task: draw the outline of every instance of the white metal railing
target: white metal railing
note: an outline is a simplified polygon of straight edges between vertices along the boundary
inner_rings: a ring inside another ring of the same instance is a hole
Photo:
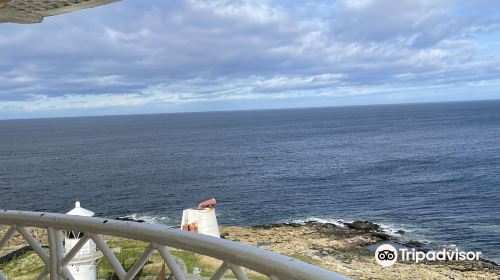
[[[150,224],[91,217],[84,217],[61,214],[23,211],[0,210],[0,225],[11,226],[0,241],[0,250],[7,244],[15,233],[18,231],[44,263],[44,269],[36,279],[44,279],[50,274],[50,280],[63,279],[74,279],[66,267],[89,239],[93,240],[120,279],[125,280],[133,279],[155,251],[158,251],[176,280],[184,280],[188,277],[179,266],[169,250],[170,247],[184,250],[212,257],[224,261],[209,280],[221,280],[227,271],[231,270],[238,280],[249,280],[243,267],[257,272],[267,276],[272,280],[326,280],[349,279],[344,276],[279,254],[241,244],[236,242]],[[149,243],[142,255],[128,271],[124,269],[101,235],[107,235],[143,241]],[[61,231],[71,230],[86,233],[70,251],[64,254]],[[44,250],[26,227],[33,227],[46,229],[48,234],[49,254]],[[0,272],[0,280],[4,280],[2,275]]]

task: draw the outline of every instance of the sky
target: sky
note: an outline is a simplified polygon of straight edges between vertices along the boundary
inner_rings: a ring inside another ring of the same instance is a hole
[[[0,24],[0,119],[94,115],[280,108],[495,99],[500,99],[500,1],[492,0],[398,0],[339,0],[335,1],[289,0],[168,0],[124,0],[113,4],[70,14],[45,18],[43,23],[34,25]]]

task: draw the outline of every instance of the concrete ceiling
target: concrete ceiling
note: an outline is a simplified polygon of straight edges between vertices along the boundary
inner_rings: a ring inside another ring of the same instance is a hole
[[[22,23],[26,24],[33,23],[38,23],[42,22],[44,17],[67,13],[108,4],[120,0],[0,0],[0,23],[10,22],[13,23]]]

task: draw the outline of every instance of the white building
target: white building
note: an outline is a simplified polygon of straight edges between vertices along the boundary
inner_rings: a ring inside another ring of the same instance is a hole
[[[220,238],[220,233],[216,216],[215,211],[216,199],[210,199],[199,204],[197,207],[183,210],[181,225],[181,229],[184,230],[212,236]]]
[[[71,273],[75,280],[97,280],[97,262],[102,256],[101,252],[97,251],[95,243],[91,240],[88,240],[67,266],[70,273]],[[65,249],[65,253],[69,252],[82,237],[83,237],[84,233],[72,231],[67,231],[65,234],[64,245]],[[67,214],[71,215],[91,217],[95,214],[92,211],[82,208],[79,201],[76,201],[75,208],[68,212]]]

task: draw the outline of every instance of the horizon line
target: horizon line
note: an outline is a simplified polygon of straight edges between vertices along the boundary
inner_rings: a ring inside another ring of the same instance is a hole
[[[428,104],[451,103],[493,102],[500,102],[500,98],[494,98],[490,99],[482,99],[460,100],[427,101],[417,102],[386,103],[366,104],[335,105],[322,106],[288,107],[263,108],[253,109],[238,109],[216,110],[198,110],[188,111],[190,110],[175,112],[165,112],[143,113],[117,114],[93,114],[77,116],[65,116],[43,117],[12,118],[0,118],[0,122],[5,121],[32,120],[56,119],[77,118],[88,118],[111,117],[141,116],[175,114],[190,114],[213,113],[236,112],[263,111],[293,110],[308,109],[333,108],[357,107],[386,106],[409,105],[423,105]]]

